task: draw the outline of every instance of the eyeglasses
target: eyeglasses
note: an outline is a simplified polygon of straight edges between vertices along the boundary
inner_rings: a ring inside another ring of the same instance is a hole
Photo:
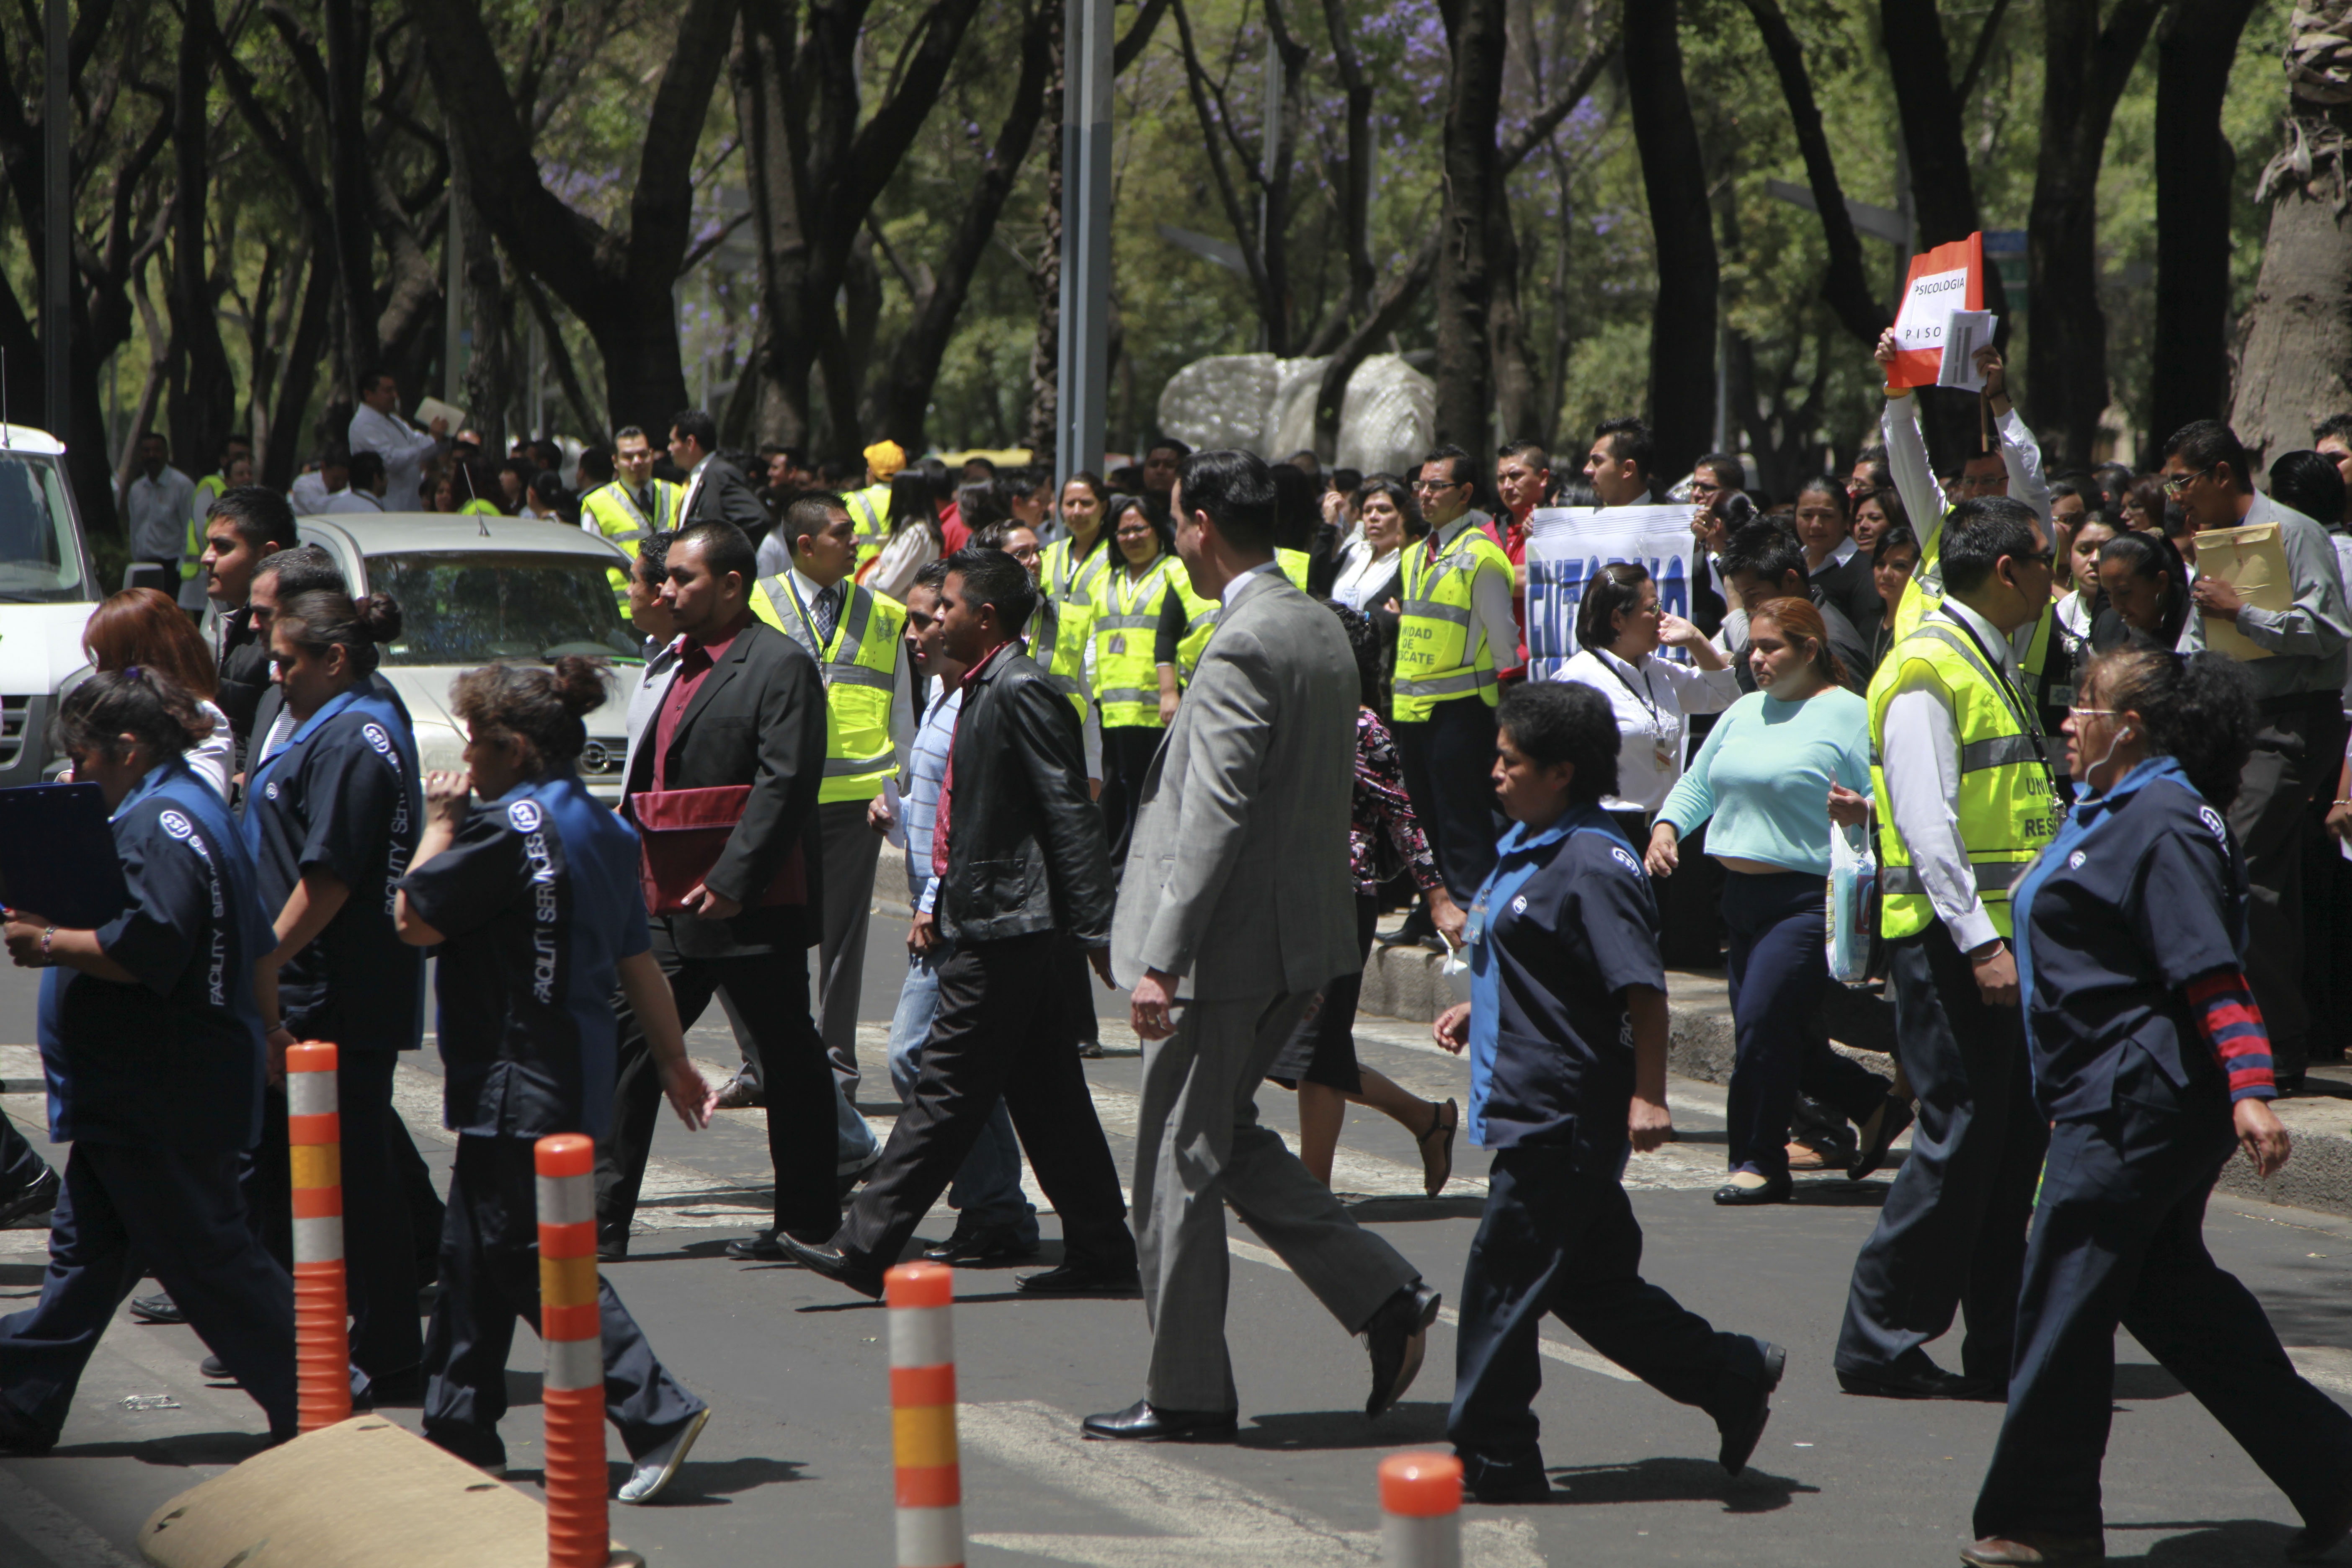
[[[1417,492],[1434,492],[1468,485],[1470,481],[1416,479],[1412,488]]]
[[[2162,491],[2168,497],[2176,499],[2192,483],[2199,479],[2211,477],[2218,468],[2218,464],[2202,470],[2167,478],[2162,480]]]
[[[2071,707],[2066,710],[2070,717],[2078,720],[2094,717],[2116,717],[2116,710],[2089,708]]]
[[[1011,547],[1007,552],[1019,562],[1025,563],[1035,561],[1041,553],[1040,547],[1034,545]]]

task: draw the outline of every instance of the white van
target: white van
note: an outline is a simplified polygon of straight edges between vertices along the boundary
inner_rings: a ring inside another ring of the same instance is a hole
[[[37,783],[56,775],[64,763],[50,747],[49,727],[60,698],[89,672],[81,642],[87,621],[102,595],[63,469],[64,447],[47,433],[21,426],[0,425],[0,788]]]

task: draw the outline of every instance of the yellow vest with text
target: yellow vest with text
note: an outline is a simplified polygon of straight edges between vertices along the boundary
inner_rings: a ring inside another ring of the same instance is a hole
[[[590,492],[582,501],[583,515],[593,522],[600,534],[635,560],[640,542],[651,532],[674,531],[680,523],[679,510],[685,490],[683,486],[653,477],[654,515],[648,519],[624,484],[615,479]],[[615,566],[607,572],[617,599],[625,604],[629,572]]]
[[[1109,572],[1099,590],[1100,599],[1094,621],[1096,696],[1104,727],[1160,727],[1156,649],[1157,630],[1172,576],[1184,572],[1175,557],[1164,553],[1136,580],[1124,569]]]
[[[827,748],[819,803],[870,801],[898,771],[891,732],[891,704],[907,612],[900,602],[850,581],[831,641],[823,647],[819,662],[827,699]],[[814,643],[814,627],[787,575],[761,578],[751,600],[755,615],[785,634]]]
[[[1440,702],[1475,697],[1493,708],[1499,697],[1493,651],[1474,626],[1474,583],[1481,570],[1498,570],[1508,582],[1512,569],[1507,554],[1482,527],[1467,524],[1433,562],[1430,541],[1417,542],[1405,547],[1393,691],[1393,717],[1400,722],[1425,721]],[[1475,634],[1475,657],[1469,647]]]
[[[856,551],[856,564],[861,566],[880,554],[889,537],[889,485],[885,483],[845,494],[844,498],[854,524]]]
[[[2024,695],[2001,679],[1967,630],[1947,616],[1924,621],[1893,646],[1870,684],[1868,699],[1874,799],[1878,803],[1882,935],[1890,940],[1917,934],[1937,918],[1915,872],[1907,846],[1894,822],[1882,761],[1886,708],[1898,690],[1929,684],[1945,692],[1951,704],[1961,767],[1954,816],[1988,914],[2002,938],[2012,935],[2011,889],[2059,827],[2059,805],[2045,757],[2045,742]]]

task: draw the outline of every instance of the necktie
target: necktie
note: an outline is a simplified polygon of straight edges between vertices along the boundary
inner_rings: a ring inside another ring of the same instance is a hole
[[[821,648],[831,644],[838,618],[840,585],[836,584],[821,590],[812,607],[816,637]]]

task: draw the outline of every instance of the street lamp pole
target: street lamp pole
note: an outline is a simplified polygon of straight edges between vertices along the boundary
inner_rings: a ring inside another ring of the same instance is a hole
[[[1065,0],[1064,186],[1055,459],[1056,496],[1073,470],[1100,468],[1104,455],[1107,409],[1110,222],[1111,102],[1113,28],[1111,0]]]

